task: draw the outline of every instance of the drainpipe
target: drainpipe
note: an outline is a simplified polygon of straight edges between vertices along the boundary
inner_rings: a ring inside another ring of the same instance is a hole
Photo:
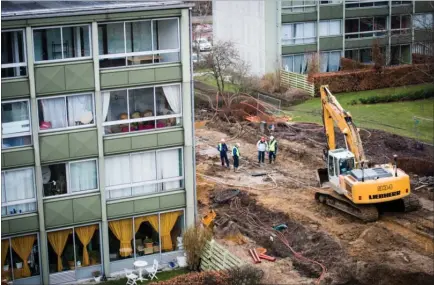
[[[387,23],[388,27],[387,26],[388,34],[388,40],[387,55],[386,57],[387,59],[386,65],[389,65],[391,60],[391,37],[392,35],[391,30],[391,26],[392,8],[392,1],[389,1],[389,15]]]

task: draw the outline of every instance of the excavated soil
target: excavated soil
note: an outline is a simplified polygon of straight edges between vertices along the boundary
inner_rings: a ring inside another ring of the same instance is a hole
[[[215,204],[212,199],[217,192],[235,188],[242,191],[238,196],[244,209],[248,209],[269,227],[284,223],[289,227],[284,233],[293,248],[304,256],[322,263],[327,267],[326,277],[321,284],[434,284],[434,202],[427,199],[421,191],[414,191],[420,198],[424,208],[410,213],[383,212],[378,222],[364,223],[351,216],[317,203],[314,198],[316,183],[316,168],[324,166],[323,156],[324,138],[321,127],[314,124],[293,124],[289,126],[279,125],[273,135],[279,140],[279,150],[276,164],[260,166],[257,162],[255,143],[261,135],[257,125],[244,123],[240,125],[226,122],[214,122],[196,131],[197,189],[200,213],[205,214],[212,206],[220,216],[230,217],[232,231],[235,226],[245,238],[245,243],[233,243],[218,235],[219,241],[248,263],[253,263],[246,250],[253,247],[265,247],[269,255],[278,257],[275,263],[266,262],[254,265],[266,271],[265,283],[291,284],[312,284],[320,274],[321,269],[318,265],[300,261],[278,240],[271,241],[269,233],[256,228],[229,203]],[[416,175],[430,175],[433,170],[433,148],[426,145],[420,146],[416,141],[388,134],[381,131],[361,130],[367,157],[377,163],[389,162],[397,153],[399,167]],[[223,137],[230,146],[239,141],[241,157],[239,172],[235,173],[221,166],[216,146]]]

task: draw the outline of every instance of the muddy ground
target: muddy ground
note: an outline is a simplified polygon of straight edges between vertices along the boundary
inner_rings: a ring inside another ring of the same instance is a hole
[[[228,188],[240,189],[239,200],[243,209],[247,209],[268,227],[284,223],[289,227],[284,234],[290,245],[304,256],[322,263],[327,269],[327,274],[321,284],[434,284],[434,201],[430,200],[426,188],[413,192],[420,197],[423,208],[412,213],[382,213],[379,221],[372,223],[364,223],[346,214],[315,202],[314,193],[317,185],[315,172],[318,167],[324,167],[322,156],[324,145],[324,135],[321,127],[313,124],[278,125],[274,134],[279,143],[277,163],[260,166],[257,162],[255,142],[261,137],[257,126],[250,124],[232,124],[216,121],[196,130],[197,174],[197,186],[200,213],[204,215],[210,207],[214,208],[219,217],[229,217],[231,232],[240,231],[242,238],[237,240],[225,238],[225,228],[216,229],[216,237],[235,254],[252,264],[247,249],[255,247],[265,247],[269,254],[277,257],[276,262],[264,262],[254,265],[266,271],[264,283],[285,284],[312,284],[321,273],[321,268],[311,263],[299,261],[279,240],[270,238],[270,231],[259,229],[230,203],[216,205],[212,198]],[[390,162],[394,154],[398,154],[400,167],[412,174],[413,178],[423,175],[432,175],[434,170],[433,161],[434,151],[432,147],[380,131],[361,130],[367,157],[376,163]],[[215,145],[224,137],[230,146],[237,142],[241,144],[241,165],[239,173],[221,167]],[[262,176],[252,176],[260,173],[267,174]]]

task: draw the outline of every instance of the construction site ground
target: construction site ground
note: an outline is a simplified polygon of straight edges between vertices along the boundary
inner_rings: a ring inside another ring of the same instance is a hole
[[[322,272],[321,267],[315,263],[300,260],[279,240],[270,234],[271,227],[284,223],[288,227],[283,233],[291,247],[305,257],[320,263],[328,269],[320,284],[434,284],[434,205],[432,189],[413,185],[423,207],[418,211],[406,213],[383,212],[377,222],[366,223],[315,201],[314,194],[317,186],[316,169],[326,165],[322,159],[325,140],[322,127],[314,124],[282,124],[277,127],[273,135],[277,138],[279,146],[276,163],[269,165],[267,157],[265,165],[261,166],[257,162],[256,142],[260,137],[259,127],[251,123],[230,123],[223,121],[212,121],[196,129],[197,190],[199,211],[203,217],[212,207],[220,218],[225,216],[229,221],[223,228],[215,227],[215,238],[248,264],[254,264],[247,249],[260,247],[267,248],[267,254],[278,258],[275,262],[264,261],[254,265],[265,271],[264,284],[313,284]],[[433,147],[381,131],[362,130],[361,134],[368,159],[376,163],[391,162],[394,154],[398,154],[400,167],[410,173],[415,184],[421,176],[433,176]],[[216,147],[221,138],[225,138],[230,148],[237,142],[241,144],[240,150],[241,156],[239,172],[222,167]],[[217,205],[212,198],[228,189],[240,189],[240,194],[230,202]],[[246,215],[245,210],[262,222],[260,226]]]

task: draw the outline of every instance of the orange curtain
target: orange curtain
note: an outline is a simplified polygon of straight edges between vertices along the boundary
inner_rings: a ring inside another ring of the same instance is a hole
[[[138,217],[134,218],[135,233],[137,233],[139,228],[140,228],[140,225],[144,222],[146,221],[146,217]]]
[[[135,232],[136,234],[140,226],[143,222],[149,222],[154,230],[157,232],[159,232],[158,223],[158,215],[154,215],[150,216],[146,216],[134,218],[135,224]]]
[[[88,266],[90,262],[89,261],[89,256],[87,247],[91,240],[94,234],[98,227],[98,225],[91,225],[89,226],[79,227],[75,229],[75,231],[77,235],[83,246],[83,266]]]
[[[8,254],[9,244],[9,240],[7,239],[1,241],[1,261],[2,271],[6,260],[7,252]]]
[[[109,223],[109,227],[112,232],[120,242],[120,249],[119,251],[121,256],[126,257],[132,254],[131,240],[133,239],[132,226],[132,219],[126,219],[124,220],[110,221]]]
[[[173,250],[173,247],[171,235],[171,231],[173,228],[178,218],[182,213],[181,211],[176,211],[178,212],[172,212],[161,214],[160,218],[161,224],[161,232],[162,250]]]
[[[23,263],[23,268],[22,272],[21,277],[27,277],[31,276],[30,267],[29,269],[28,262],[27,262],[32,250],[36,237],[36,235],[28,235],[30,236],[26,236],[14,238],[11,241],[12,248],[18,256],[22,259]]]
[[[53,232],[49,232],[48,235],[48,239],[51,245],[56,253],[58,257],[58,272],[62,271],[63,268],[61,256],[65,247],[68,237],[72,232],[71,228],[70,230],[65,230]]]

